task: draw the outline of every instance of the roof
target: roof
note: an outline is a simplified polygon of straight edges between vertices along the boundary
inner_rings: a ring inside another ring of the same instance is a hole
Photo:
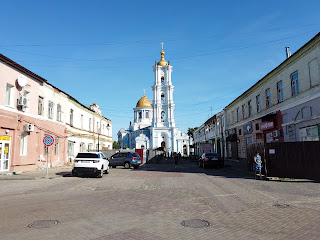
[[[247,94],[251,90],[258,84],[260,83],[269,76],[277,70],[286,63],[291,60],[293,56],[297,56],[302,50],[304,48],[311,43],[311,42],[320,37],[320,32],[317,34],[310,40],[306,43],[293,54],[288,58],[278,65],[278,66],[268,73],[253,85],[243,93],[235,99],[229,104],[224,108],[226,108],[233,104],[235,102],[243,96]]]
[[[45,83],[51,86],[60,92],[61,92],[65,94],[71,99],[79,104],[83,107],[94,113],[96,113],[96,112],[81,103],[70,95],[60,89],[56,87],[50,83],[45,79],[29,70],[17,63],[0,53],[0,61],[6,64],[23,73],[34,79],[35,79],[43,83]],[[103,116],[102,117],[109,121],[111,121],[111,120]]]

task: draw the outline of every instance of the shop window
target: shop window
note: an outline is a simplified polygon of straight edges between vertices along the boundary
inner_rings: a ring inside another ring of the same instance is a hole
[[[311,126],[313,127],[309,127],[300,129],[300,132],[302,141],[319,141],[318,126]]]

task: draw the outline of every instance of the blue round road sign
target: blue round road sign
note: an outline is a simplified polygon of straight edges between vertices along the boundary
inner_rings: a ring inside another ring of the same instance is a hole
[[[44,145],[49,146],[53,145],[54,141],[54,138],[52,136],[48,135],[46,135],[43,140]]]

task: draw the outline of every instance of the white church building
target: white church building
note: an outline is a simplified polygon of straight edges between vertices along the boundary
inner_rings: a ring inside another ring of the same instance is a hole
[[[173,93],[174,87],[171,79],[172,67],[169,63],[165,61],[164,56],[163,46],[162,44],[161,60],[153,66],[154,76],[154,85],[152,86],[153,94],[153,101],[152,103],[145,95],[138,101],[134,109],[134,118],[133,125],[131,121],[128,130],[121,129],[118,133],[118,142],[122,149],[125,145],[129,148],[144,149],[156,149],[162,146],[167,153],[179,152],[184,156],[189,156],[189,147],[192,143],[191,140],[187,134],[182,132],[176,128],[174,117],[174,106]]]

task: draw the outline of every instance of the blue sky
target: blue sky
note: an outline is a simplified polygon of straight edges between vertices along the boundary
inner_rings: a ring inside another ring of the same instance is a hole
[[[146,88],[146,97],[153,98],[151,88],[154,78],[152,67],[155,61],[159,61],[161,48],[160,43],[164,41],[165,58],[173,67],[172,79],[174,87],[175,115],[176,125],[183,131],[200,125],[212,114],[216,113],[278,65],[285,59],[284,47],[289,46],[293,53],[320,31],[320,1],[213,1],[96,1],[37,1],[2,1],[1,5],[0,52],[13,60],[46,79],[51,83],[87,105],[98,103],[102,109],[103,115],[113,121],[113,139],[117,140],[116,133],[121,128],[126,128],[133,119],[133,109]]]

